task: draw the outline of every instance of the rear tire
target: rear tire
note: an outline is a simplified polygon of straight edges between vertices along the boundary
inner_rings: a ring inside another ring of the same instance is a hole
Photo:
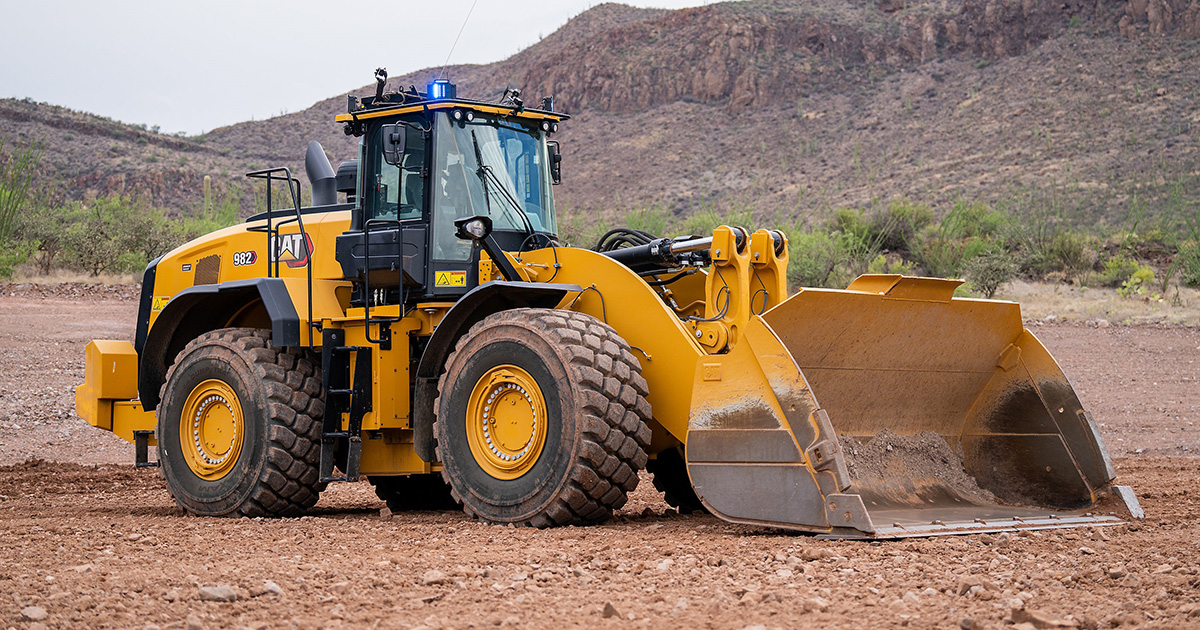
[[[675,447],[661,451],[656,458],[648,461],[647,469],[652,475],[653,485],[662,493],[667,504],[676,509],[683,515],[698,511],[706,511],[692,485],[686,469],[686,464],[682,444]]]
[[[647,464],[646,447],[650,441],[648,390],[637,361],[626,343],[612,328],[590,316],[570,311],[547,309],[515,309],[491,315],[472,327],[460,340],[439,383],[435,427],[438,457],[443,465],[443,475],[465,512],[487,522],[540,526],[602,522],[625,503],[638,482],[637,472]]]
[[[319,364],[304,349],[272,347],[269,331],[249,328],[224,328],[199,336],[182,349],[168,373],[158,410],[157,436],[162,473],[179,506],[190,513],[206,516],[295,516],[315,504],[324,485],[319,483],[320,418],[324,408]]]
[[[389,510],[393,513],[408,510],[455,510],[458,506],[451,493],[451,489],[438,473],[400,476],[372,476],[368,478],[378,498],[385,501]]]

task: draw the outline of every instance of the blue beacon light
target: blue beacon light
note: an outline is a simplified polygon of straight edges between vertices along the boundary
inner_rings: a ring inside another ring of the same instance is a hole
[[[453,98],[456,92],[455,85],[448,80],[444,79],[439,79],[431,82],[428,86],[428,98],[432,100],[437,100],[449,98]]]

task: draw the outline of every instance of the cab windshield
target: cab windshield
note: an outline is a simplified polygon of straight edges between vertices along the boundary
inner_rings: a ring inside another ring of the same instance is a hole
[[[541,130],[508,120],[479,115],[470,123],[452,121],[448,114],[440,113],[436,119],[435,137],[437,142],[434,193],[434,253],[437,258],[449,260],[466,260],[470,255],[469,243],[456,238],[453,223],[458,218],[480,215],[491,216],[493,229],[527,232],[557,233],[546,149]]]

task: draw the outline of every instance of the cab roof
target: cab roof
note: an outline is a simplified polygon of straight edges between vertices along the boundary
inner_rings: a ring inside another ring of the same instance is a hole
[[[532,120],[545,120],[560,121],[567,120],[570,116],[563,113],[490,102],[456,98],[431,99],[427,98],[412,99],[411,97],[400,102],[384,102],[376,104],[372,99],[365,99],[361,104],[353,97],[348,113],[340,114],[334,119],[338,122],[356,122],[361,120],[384,117],[391,117],[414,112],[459,108],[472,110],[479,113],[496,114]]]

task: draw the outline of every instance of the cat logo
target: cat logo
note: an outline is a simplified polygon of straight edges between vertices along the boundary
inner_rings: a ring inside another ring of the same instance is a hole
[[[440,287],[466,287],[466,271],[441,271],[435,273],[435,286]]]
[[[290,268],[301,268],[309,264],[310,256],[314,249],[311,237],[306,233],[291,233],[289,234],[278,234],[272,237],[271,245],[269,249],[270,257],[270,262],[284,262]]]

